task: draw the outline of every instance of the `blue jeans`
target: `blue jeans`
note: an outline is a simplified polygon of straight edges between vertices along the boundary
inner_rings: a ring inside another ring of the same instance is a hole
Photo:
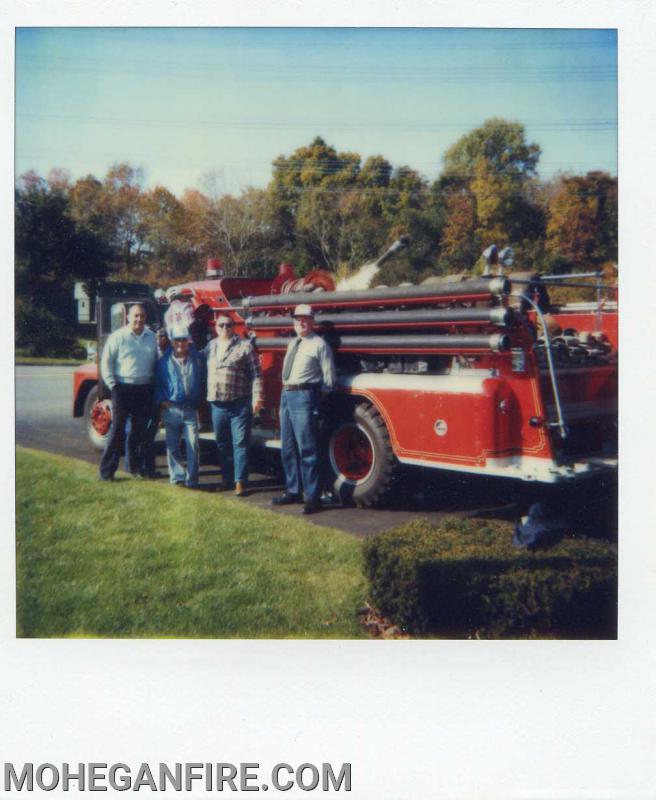
[[[171,483],[176,484],[183,483],[187,486],[194,486],[198,485],[199,457],[198,416],[196,408],[175,405],[163,410],[162,416],[166,434],[167,459]],[[186,457],[187,465],[185,469],[182,463],[182,457],[180,443],[183,436],[185,441]]]
[[[223,402],[216,401],[211,403],[211,412],[212,422],[224,484],[230,487],[236,481],[246,484],[248,476],[248,456],[252,415],[252,401],[249,397]]]
[[[316,390],[287,391],[283,389],[280,408],[281,456],[286,482],[287,492],[300,495],[302,487],[306,502],[317,502],[320,497],[318,434],[318,411],[320,395]]]

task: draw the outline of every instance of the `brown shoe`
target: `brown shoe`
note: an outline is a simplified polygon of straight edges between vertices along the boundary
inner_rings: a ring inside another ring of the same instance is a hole
[[[238,480],[235,484],[235,494],[237,497],[241,497],[245,495],[246,491],[244,486],[242,482]]]

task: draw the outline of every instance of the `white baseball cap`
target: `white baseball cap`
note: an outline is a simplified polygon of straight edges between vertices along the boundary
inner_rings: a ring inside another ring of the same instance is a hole
[[[314,314],[313,310],[311,306],[307,304],[300,304],[296,306],[292,315],[293,317],[297,317],[301,316],[314,318]]]
[[[173,340],[180,339],[189,339],[189,331],[186,326],[178,325],[176,325],[171,328],[169,339]]]

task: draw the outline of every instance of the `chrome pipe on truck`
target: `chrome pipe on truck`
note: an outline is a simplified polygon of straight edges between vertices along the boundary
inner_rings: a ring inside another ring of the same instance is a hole
[[[332,348],[339,352],[375,352],[382,353],[419,352],[442,353],[447,354],[465,352],[473,353],[498,352],[507,352],[510,348],[510,337],[506,334],[497,334],[487,335],[422,335],[370,336],[332,336],[326,337]],[[290,341],[290,337],[256,337],[255,342],[259,349],[286,349]]]
[[[331,329],[364,327],[417,326],[436,327],[446,325],[488,324],[507,328],[513,323],[515,316],[512,308],[496,307],[491,308],[422,309],[403,311],[392,311],[320,313],[315,315],[315,322],[318,327],[324,326]],[[289,316],[252,316],[246,319],[246,325],[253,329],[293,328],[293,318]]]
[[[401,250],[405,249],[410,244],[410,237],[407,235],[401,235],[374,263],[375,267],[380,267],[387,261],[395,255]]]
[[[442,302],[450,299],[459,300],[489,300],[510,294],[511,284],[506,278],[496,276],[491,278],[484,278],[467,281],[449,283],[433,286],[405,286],[347,292],[304,292],[275,295],[253,296],[244,298],[242,307],[254,309],[288,308],[303,303],[311,304],[315,307],[337,306],[345,307],[367,303],[377,303],[381,305],[418,302],[428,302],[432,299]]]

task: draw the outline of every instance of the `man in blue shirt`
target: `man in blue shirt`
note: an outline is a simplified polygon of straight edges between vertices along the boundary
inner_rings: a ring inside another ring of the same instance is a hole
[[[155,401],[160,409],[166,434],[167,459],[171,484],[197,489],[199,468],[198,409],[204,395],[206,369],[204,357],[190,346],[189,330],[185,327],[174,327],[171,331],[172,346],[158,362],[155,374]],[[180,442],[184,435],[186,455],[186,470],[183,465]]]
[[[126,422],[130,420],[131,430],[130,443],[130,465],[138,465],[140,451],[144,437],[146,423],[153,401],[153,376],[157,355],[157,345],[154,333],[146,327],[146,312],[142,305],[132,305],[129,311],[127,324],[110,335],[104,347],[101,362],[101,376],[111,392],[112,412],[112,424],[109,437],[101,462],[99,471],[101,480],[113,480],[120,458],[124,451]]]

